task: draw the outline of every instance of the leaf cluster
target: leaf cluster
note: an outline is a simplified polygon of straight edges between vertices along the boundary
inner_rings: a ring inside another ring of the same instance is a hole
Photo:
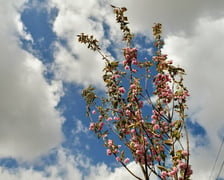
[[[128,19],[125,15],[124,17],[124,12],[128,11],[126,10],[128,9],[124,7],[120,8],[112,5],[111,6],[114,10],[115,16],[116,14],[116,19],[117,23],[121,24],[120,25],[120,28],[124,34],[123,39],[123,40],[127,41],[127,42],[129,45],[133,37],[133,35],[130,30],[130,29],[127,25],[129,24]]]
[[[90,36],[83,33],[79,34],[81,35],[77,35],[79,43],[80,42],[88,45],[88,48],[94,51],[98,50],[97,51],[101,50],[98,44],[98,40],[93,37],[93,35],[90,35]]]

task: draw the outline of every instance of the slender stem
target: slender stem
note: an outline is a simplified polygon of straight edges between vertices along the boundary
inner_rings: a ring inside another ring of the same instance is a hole
[[[137,179],[139,180],[143,180],[142,179],[133,173],[122,161],[120,162],[125,169],[133,176]],[[115,157],[117,156],[115,155],[114,153]]]
[[[148,172],[147,163],[148,165],[147,160],[147,147],[145,150],[145,142],[144,137],[143,135],[144,149],[145,151],[144,156],[145,160],[144,158],[145,162],[145,169],[146,173],[145,171],[146,176],[145,177],[146,180],[149,180]]]
[[[148,99],[144,96],[141,94],[142,97],[147,101],[148,101],[148,102],[152,107],[152,108],[158,112],[160,116],[164,118],[166,121],[170,123],[170,119],[162,114],[160,114],[159,110],[154,106],[150,97],[147,89],[145,89],[146,94],[148,98]]]
[[[187,145],[187,153],[188,151],[187,160],[187,166],[184,173],[184,180],[187,174],[189,163],[189,140],[187,128],[184,120],[183,122],[184,128],[186,137]]]

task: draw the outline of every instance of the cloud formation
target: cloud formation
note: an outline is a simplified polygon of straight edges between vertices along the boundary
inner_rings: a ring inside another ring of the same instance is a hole
[[[62,95],[62,86],[60,82],[53,81],[49,84],[44,77],[45,68],[41,61],[35,58],[30,54],[22,49],[19,39],[20,37],[32,40],[32,37],[24,31],[24,28],[20,20],[20,12],[23,8],[26,1],[8,1],[1,4],[0,11],[0,16],[5,18],[1,20],[1,30],[0,35],[1,43],[0,52],[1,56],[0,65],[0,79],[1,87],[0,100],[1,98],[0,107],[0,157],[10,157],[25,160],[32,160],[39,156],[45,154],[52,148],[58,145],[62,141],[63,137],[61,130],[61,126],[63,121],[59,111],[55,109]]]
[[[32,167],[27,168],[23,167],[20,167],[16,169],[11,170],[4,167],[0,167],[0,178],[6,180],[25,180],[29,179],[36,180],[74,180],[102,180],[106,179],[111,180],[115,180],[113,179],[120,180],[126,179],[135,180],[124,168],[116,167],[113,172],[107,165],[103,163],[93,164],[91,163],[90,159],[81,154],[72,155],[70,151],[60,147],[56,150],[57,158],[56,156],[57,161],[52,165],[47,166],[43,165],[41,170],[37,170]],[[138,168],[135,163],[131,163],[127,166],[139,175],[140,173]]]
[[[111,3],[117,6],[124,6],[128,8],[127,16],[129,17],[130,25],[135,32],[144,33],[148,35],[151,34],[151,28],[153,24],[159,22],[163,24],[164,28],[164,35],[175,34],[182,32],[184,29],[184,32],[190,34],[195,25],[197,27],[197,19],[204,17],[208,17],[215,20],[223,16],[224,14],[223,10],[224,2],[221,0],[217,0],[216,3],[209,0],[200,0],[196,1],[192,0],[185,1],[173,0],[167,1],[159,0],[155,1],[151,0],[144,0],[140,1],[134,0],[124,1],[116,0],[112,0]]]
[[[77,35],[81,33],[92,35],[99,41],[100,46],[107,55],[111,55],[106,49],[111,45],[111,41],[115,42],[121,39],[121,33],[119,29],[119,25],[115,25],[114,17],[112,9],[109,4],[102,0],[96,1],[87,0],[83,1],[78,1],[75,3],[71,0],[63,2],[58,0],[50,0],[50,7],[58,9],[58,14],[53,24],[53,29],[59,39],[63,39],[66,43],[65,44],[58,42],[54,45],[56,46],[55,53],[55,62],[54,66],[53,66],[56,78],[65,80],[66,82],[70,82],[85,86],[91,83],[97,87],[103,88],[102,78],[102,69],[104,65],[102,58],[97,52],[93,52],[87,48],[84,44],[80,44],[77,39]],[[121,52],[120,48],[113,48],[113,50]],[[109,36],[105,38],[105,34],[109,33]]]

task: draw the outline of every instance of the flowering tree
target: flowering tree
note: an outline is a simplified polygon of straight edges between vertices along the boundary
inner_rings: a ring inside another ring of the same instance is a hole
[[[102,139],[108,156],[114,155],[117,161],[123,165],[135,178],[142,180],[127,167],[127,163],[132,159],[139,165],[144,175],[144,180],[149,180],[150,175],[153,173],[160,179],[189,180],[192,173],[191,167],[189,164],[189,146],[188,135],[185,123],[186,118],[185,109],[187,108],[186,99],[189,95],[188,91],[183,82],[184,69],[174,66],[171,60],[167,60],[167,55],[161,53],[161,49],[164,43],[161,37],[161,24],[158,23],[153,26],[154,44],[156,52],[151,61],[146,58],[143,60],[138,60],[138,50],[132,46],[133,35],[128,26],[128,19],[124,15],[126,8],[120,8],[112,6],[118,22],[123,33],[123,41],[127,42],[127,47],[123,48],[124,59],[123,64],[118,61],[111,61],[107,56],[103,54],[96,39],[83,33],[77,36],[79,41],[88,45],[91,50],[99,52],[105,62],[103,79],[106,87],[106,96],[101,98],[96,95],[92,86],[85,89],[82,94],[86,102],[87,110],[87,115],[90,120],[90,125],[89,129],[95,133],[98,138]],[[115,134],[118,138],[112,139]],[[186,145],[182,144],[185,139]],[[127,158],[127,153],[131,156]]]

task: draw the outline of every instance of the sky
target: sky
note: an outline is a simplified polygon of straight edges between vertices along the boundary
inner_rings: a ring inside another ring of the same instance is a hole
[[[82,32],[93,35],[99,40],[104,52],[118,59],[122,58],[121,53],[122,43],[119,43],[122,37],[119,27],[116,23],[110,4],[120,7],[124,6],[128,8],[127,14],[132,31],[136,36],[136,45],[144,56],[150,57],[152,52],[152,35],[151,28],[154,22],[159,22],[163,24],[163,35],[165,43],[163,50],[174,63],[184,67],[187,73],[185,83],[189,90],[191,95],[188,101],[188,124],[190,136],[191,162],[194,173],[192,178],[207,180],[209,176],[214,180],[220,170],[224,155],[224,148],[222,148],[215,169],[213,166],[224,136],[224,121],[223,117],[224,85],[223,79],[224,75],[224,57],[223,53],[224,45],[224,0],[218,0],[214,1],[206,0],[189,1],[175,0],[166,1],[162,0],[101,0],[95,1],[89,0],[0,0],[0,17],[1,23],[0,40],[0,179],[9,180],[97,180],[105,179],[112,180],[132,179],[132,176],[119,166],[112,157],[107,157],[105,149],[99,140],[88,130],[89,122],[85,114],[85,104],[81,96],[82,89],[91,84],[103,92],[104,86],[101,78],[103,63],[99,54],[92,52],[77,42],[76,35]],[[138,174],[140,169],[131,161],[128,165]],[[218,178],[224,179],[223,168]]]

